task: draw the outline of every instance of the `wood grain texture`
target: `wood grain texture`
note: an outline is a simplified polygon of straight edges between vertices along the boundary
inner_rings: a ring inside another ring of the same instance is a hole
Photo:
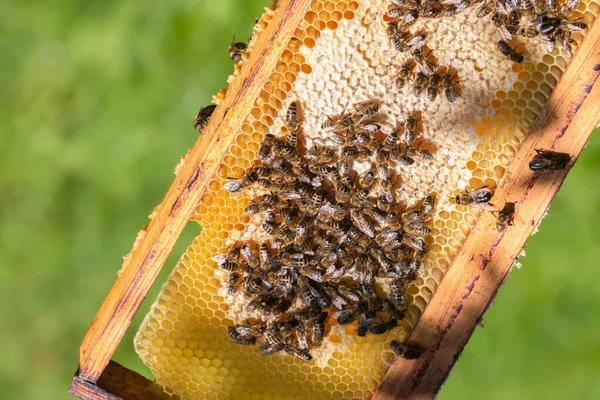
[[[209,181],[213,177],[254,104],[273,71],[281,55],[309,7],[311,0],[281,0],[273,18],[258,38],[247,61],[242,64],[240,73],[229,86],[223,102],[217,108],[203,134],[185,158],[177,172],[175,180],[163,201],[157,208],[145,234],[134,247],[126,261],[123,270],[95,318],[80,348],[80,376],[87,381],[93,382],[97,380],[110,359],[181,233],[185,225],[191,217]]]
[[[100,399],[121,400],[150,400],[156,398],[156,388],[151,393],[150,388],[153,382],[111,360],[99,378],[97,383],[88,381],[76,374],[72,382],[70,393],[84,400],[96,400]]]
[[[395,361],[374,397],[375,400],[410,399],[431,399],[435,397],[479,322],[492,301],[530,235],[534,232],[562,184],[572,164],[566,170],[537,175],[530,171],[528,165],[537,148],[550,149],[571,154],[573,163],[585,146],[592,131],[600,120],[600,40],[600,23],[594,23],[581,48],[562,77],[509,168],[507,178],[502,188],[497,190],[492,202],[501,206],[506,201],[516,202],[518,219],[525,221],[508,228],[503,234],[495,231],[495,217],[489,212],[483,214],[453,261],[447,273],[409,338],[407,342],[420,346],[425,352],[419,360],[410,361],[399,358]]]

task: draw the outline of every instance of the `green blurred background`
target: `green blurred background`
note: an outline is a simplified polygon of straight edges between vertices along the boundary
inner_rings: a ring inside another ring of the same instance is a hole
[[[114,280],[123,255],[128,253],[138,230],[148,222],[147,216],[161,200],[172,180],[174,166],[198,136],[190,124],[199,107],[209,103],[212,94],[225,87],[232,65],[225,52],[234,32],[242,40],[250,35],[255,18],[262,13],[263,1],[225,0],[188,0],[135,2],[70,0],[39,2],[22,1],[0,4],[0,295],[2,300],[0,330],[0,387],[5,399],[65,399],[78,359],[78,346]],[[522,269],[515,269],[484,319],[485,328],[478,328],[440,394],[440,399],[599,399],[600,393],[600,293],[596,271],[600,258],[600,137],[596,133],[570,175],[539,232],[529,242]],[[133,351],[132,336],[177,258],[199,229],[190,223],[114,358],[120,363],[150,376]]]

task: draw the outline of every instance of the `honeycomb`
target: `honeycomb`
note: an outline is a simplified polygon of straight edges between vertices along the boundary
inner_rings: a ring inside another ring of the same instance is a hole
[[[383,17],[389,7],[389,0],[314,0],[287,47],[198,206],[194,218],[203,228],[172,272],[135,338],[135,348],[166,394],[185,399],[370,399],[394,359],[388,343],[393,339],[404,340],[419,319],[453,259],[482,211],[451,203],[450,198],[466,189],[487,185],[491,190],[502,185],[506,170],[569,61],[560,48],[549,54],[540,39],[521,40],[526,56],[524,64],[513,63],[497,49],[498,31],[488,20],[477,18],[473,6],[453,17],[417,20],[411,31],[428,30],[427,45],[439,65],[456,72],[461,97],[451,104],[442,95],[434,103],[412,93],[410,85],[399,90],[392,86],[392,78],[409,55],[394,52],[386,35],[386,22]],[[243,213],[252,196],[237,196],[224,189],[229,177],[239,177],[255,164],[261,140],[267,132],[280,137],[287,108],[292,100],[301,101],[307,142],[318,138],[328,141],[328,135],[319,133],[325,116],[342,114],[350,105],[372,99],[383,100],[381,109],[388,117],[388,125],[395,126],[414,112],[421,116],[421,135],[434,155],[434,161],[399,168],[403,190],[397,195],[408,208],[430,193],[436,193],[438,202],[423,272],[408,289],[409,310],[401,326],[381,336],[356,337],[352,327],[340,326],[330,318],[330,332],[321,347],[312,351],[314,359],[307,363],[280,353],[269,357],[260,356],[257,348],[231,343],[226,328],[244,320],[239,305],[227,297],[225,276],[212,259],[235,241],[250,238],[256,233],[256,220]],[[600,10],[599,2],[584,0],[571,18],[591,24]],[[254,31],[256,39],[273,18],[273,5],[260,19]],[[575,33],[574,53],[584,34]],[[240,62],[230,80],[239,79]]]

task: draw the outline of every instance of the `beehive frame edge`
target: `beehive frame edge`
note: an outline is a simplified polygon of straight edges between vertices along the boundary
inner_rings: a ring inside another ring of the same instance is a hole
[[[374,399],[434,398],[527,240],[537,226],[565,178],[568,170],[535,178],[528,169],[528,162],[535,148],[550,148],[570,153],[575,161],[600,118],[600,91],[597,82],[600,71],[600,25],[595,21],[579,50],[556,87],[510,167],[508,177],[503,187],[497,191],[494,201],[502,204],[505,199],[518,202],[518,215],[528,223],[514,226],[500,237],[493,228],[495,218],[488,212],[477,221],[476,234],[470,235],[450,266],[449,270],[410,337],[410,341],[426,349],[424,356],[417,361],[397,360],[380,386]],[[312,0],[281,0],[272,21],[257,41],[251,56],[228,89],[222,104],[218,107],[204,133],[188,154],[164,200],[157,208],[149,226],[126,260],[123,270],[99,311],[80,348],[80,364],[71,386],[71,393],[83,399],[132,399],[153,398],[146,390],[150,381],[110,360],[116,348],[193,212],[200,196],[249,111]],[[137,376],[134,392],[122,392],[110,381],[128,380],[127,376]]]

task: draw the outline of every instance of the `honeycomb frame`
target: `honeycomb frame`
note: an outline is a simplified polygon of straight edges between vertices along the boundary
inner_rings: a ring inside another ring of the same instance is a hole
[[[332,393],[332,396],[346,395],[348,394],[340,390],[340,393],[336,393],[335,391],[330,392]],[[179,180],[179,182],[188,182],[188,183],[192,180],[194,180],[193,184],[195,181],[196,180],[192,179],[194,176],[193,172],[191,176],[190,174],[190,178],[191,179],[183,180]],[[480,219],[477,223],[478,223],[478,228],[480,224],[481,226],[481,222],[487,219],[489,220],[490,219],[489,216],[484,216],[484,217]],[[494,125],[492,124],[493,120],[490,120],[486,128],[489,129],[489,128]],[[212,309],[216,310],[221,309],[223,308],[217,305],[217,307],[213,307]],[[533,118],[530,114],[530,121],[527,123],[531,124],[533,122]],[[372,390],[367,393],[364,394],[369,396],[373,394],[373,392]],[[210,129],[206,131],[206,134],[207,136],[211,134]],[[211,186],[210,182],[208,185],[210,189],[215,189],[214,184],[211,188]],[[310,393],[305,393],[304,396],[311,396],[314,394]],[[537,108],[536,107],[533,111],[537,110],[539,112],[541,109],[541,107]],[[230,171],[224,171],[227,173],[231,173],[236,172],[232,170]],[[417,320],[420,316],[420,312],[419,315],[415,316],[414,319]],[[456,251],[459,254],[455,257],[458,257],[461,255],[460,251],[459,253],[457,248]],[[235,76],[232,82],[232,87],[234,82],[235,84]],[[523,149],[525,145],[523,144],[521,144],[521,149]],[[471,226],[476,222],[473,219]],[[479,159],[481,160],[485,160],[485,157],[483,157]],[[488,225],[490,225],[492,223],[489,221],[487,221]],[[482,152],[482,155],[485,155],[485,153],[483,153],[484,150],[479,151]],[[383,378],[383,373],[382,373],[379,380],[382,378]],[[345,398],[355,398],[351,396],[349,397],[342,397]],[[223,206],[227,206],[226,202],[224,202]],[[325,398],[321,396],[322,397],[311,397],[314,398]],[[223,174],[225,173],[220,173],[221,177],[223,177]],[[463,250],[467,245],[466,243],[463,247]],[[173,296],[177,295],[175,294],[177,293],[172,293]],[[213,237],[212,239],[217,239],[217,237]],[[197,180],[198,175],[196,173],[196,178]],[[215,286],[215,293],[216,291],[217,286]],[[237,73],[239,74],[240,72],[238,69]],[[242,130],[243,132],[244,128],[242,125]],[[301,67],[302,64],[297,64]],[[230,89],[227,94],[231,91],[231,87]],[[252,115],[252,111],[250,111],[251,116]],[[417,322],[415,321],[413,321],[413,324]],[[207,396],[207,398],[212,398],[209,396]],[[307,398],[305,397],[298,397],[301,398]],[[592,86],[594,85],[590,85],[590,89]],[[235,228],[233,225],[231,228]],[[489,228],[488,230],[485,232],[489,232]],[[456,263],[456,259],[458,258],[454,258]],[[207,366],[207,368],[210,368],[210,366]],[[317,393],[321,393],[322,395],[322,391]],[[532,221],[535,220],[537,219],[532,219]],[[212,366],[215,368],[218,368],[214,366]],[[181,186],[181,183],[178,184]],[[216,283],[213,283],[214,286]],[[344,361],[342,360],[337,360],[340,361]],[[240,149],[242,148],[240,145]],[[474,217],[478,217],[477,215]],[[218,119],[219,117],[215,118]],[[140,239],[143,240],[144,238]],[[274,117],[275,116],[271,117],[274,118]],[[518,211],[521,212],[521,210]],[[453,257],[455,256],[453,255],[452,255]],[[443,280],[446,281],[446,279]],[[434,296],[433,296],[434,298],[436,297]],[[216,359],[218,358],[213,358]],[[213,397],[216,398],[218,397]],[[317,3],[316,1],[315,3]],[[520,70],[519,72],[521,72]],[[597,122],[596,120],[595,122]],[[492,130],[491,128],[490,130]],[[501,190],[503,190],[502,188]],[[216,195],[215,197],[217,197]],[[177,204],[176,202],[175,204]],[[200,214],[202,214],[201,212]],[[460,247],[459,245],[458,247]],[[429,308],[428,306],[427,308]],[[420,311],[422,311],[421,309]],[[176,370],[175,372],[177,372]],[[326,387],[325,389],[327,389]],[[263,398],[262,396],[261,398]],[[259,101],[260,103],[260,100]],[[595,123],[594,124],[595,126]],[[201,140],[202,142],[202,139]],[[564,179],[564,176],[563,177]],[[186,186],[187,188],[187,185]],[[437,297],[437,294],[436,295]],[[388,366],[389,368],[389,365]]]

